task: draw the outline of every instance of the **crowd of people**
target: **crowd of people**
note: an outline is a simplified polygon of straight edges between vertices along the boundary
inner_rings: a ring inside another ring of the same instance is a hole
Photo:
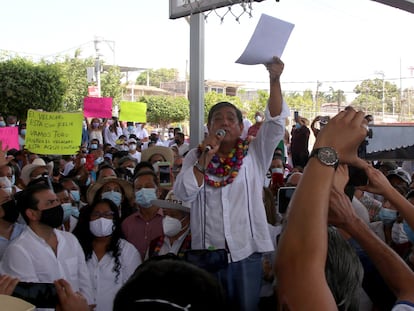
[[[255,112],[255,123],[251,123],[243,112],[229,102],[219,102],[209,110],[205,137],[196,148],[190,149],[180,128],[170,128],[167,141],[155,133],[148,134],[144,125],[127,122],[123,125],[117,120],[85,119],[80,150],[77,154],[60,156],[34,154],[24,148],[24,136],[21,150],[0,149],[0,294],[11,295],[19,282],[54,283],[58,294],[57,310],[210,310],[214,308],[251,311],[260,310],[414,310],[414,231],[414,193],[411,175],[404,163],[378,161],[374,163],[359,158],[357,150],[367,135],[368,121],[364,114],[349,108],[323,123],[323,127],[316,129],[312,121],[311,129],[316,141],[309,154],[308,145],[310,133],[308,120],[295,113],[291,133],[285,125],[291,113],[282,96],[280,77],[284,68],[283,62],[277,56],[266,66],[269,76],[270,93],[266,110]],[[281,191],[288,188],[293,192],[290,202],[281,201]],[[7,118],[7,126],[24,126],[14,118]],[[355,183],[355,171],[366,178],[362,183]]]

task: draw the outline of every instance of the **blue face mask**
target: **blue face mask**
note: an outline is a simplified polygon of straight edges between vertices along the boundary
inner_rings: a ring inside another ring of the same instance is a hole
[[[406,222],[404,219],[403,224],[403,228],[407,236],[408,240],[412,243],[414,243],[414,232],[411,228]]]
[[[90,146],[90,150],[91,149],[95,150],[98,149],[98,145],[96,144],[91,144]]]
[[[393,223],[396,220],[397,216],[397,212],[398,211],[385,208],[381,208],[378,215],[385,225],[389,225]]]
[[[79,218],[79,213],[80,215],[79,209],[73,206],[72,205],[72,209],[71,213],[72,211],[71,215],[76,218]]]
[[[131,125],[127,127],[128,131],[131,132],[134,130],[134,126]]]
[[[113,191],[102,192],[101,197],[103,199],[108,199],[112,201],[116,206],[120,206],[122,201],[122,194],[118,192],[114,191]]]
[[[26,129],[21,129],[20,134],[22,135],[26,135]]]
[[[77,190],[70,190],[70,193],[72,197],[75,202],[79,202],[80,200],[80,192]]]
[[[301,124],[300,123],[296,123],[295,128],[297,129],[301,128]]]
[[[155,188],[143,188],[138,191],[135,192],[135,202],[139,205],[144,208],[148,208],[152,206],[152,201],[157,199],[156,190]]]
[[[63,203],[61,205],[63,209],[63,222],[67,222],[72,214],[72,207],[71,203]]]
[[[0,127],[5,127],[6,125],[5,121],[0,121]]]

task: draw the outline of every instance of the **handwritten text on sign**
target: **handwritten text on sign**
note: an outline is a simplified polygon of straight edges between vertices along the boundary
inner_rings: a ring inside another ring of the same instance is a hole
[[[29,151],[40,154],[57,154],[66,155],[75,154],[79,149],[81,142],[83,113],[52,113],[33,110],[28,110],[26,141],[26,147]]]

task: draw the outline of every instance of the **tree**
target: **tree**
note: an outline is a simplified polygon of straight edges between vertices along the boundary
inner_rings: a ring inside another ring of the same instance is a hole
[[[184,97],[160,96],[143,96],[138,101],[147,103],[147,121],[153,124],[157,124],[163,129],[167,127],[171,123],[177,122],[181,122],[189,118],[189,105],[188,100]]]
[[[62,78],[65,82],[66,88],[64,98],[63,100],[64,104],[63,111],[79,111],[83,104],[83,98],[88,95],[88,84],[86,71],[88,67],[94,66],[94,60],[92,57],[85,59],[80,58],[80,52],[79,48],[75,53],[74,57],[65,56],[64,60],[62,61],[57,60],[57,64],[59,64],[61,68],[62,72]]]
[[[354,99],[352,104],[357,107],[367,112],[373,112],[371,113],[382,111],[383,96],[384,94],[384,108],[385,112],[392,110],[393,100],[398,99],[398,103],[400,96],[397,86],[394,84],[377,78],[372,80],[369,79],[365,80],[354,88],[354,92],[359,95]]]
[[[7,115],[15,115],[20,119],[26,119],[28,109],[42,109],[46,111],[61,111],[62,107],[63,97],[66,87],[61,78],[62,74],[60,67],[55,64],[49,64],[43,63],[35,64],[31,61],[23,58],[18,57],[10,60],[0,62],[0,111]]]
[[[102,88],[101,92],[103,97],[111,97],[113,100],[113,105],[118,105],[122,98],[122,94],[125,87],[121,85],[121,80],[123,76],[118,66],[111,66],[107,72],[104,72],[101,76],[101,88]]]
[[[161,69],[155,70],[151,69],[147,71],[142,72],[138,77],[136,80],[136,84],[139,85],[146,85],[147,83],[147,74],[149,77],[149,85],[152,86],[157,87],[159,88],[162,82],[166,82],[177,81],[178,79],[178,69],[170,68],[172,69],[162,68]]]
[[[219,102],[225,101],[229,102],[233,104],[240,109],[243,109],[242,106],[240,98],[236,96],[230,96],[223,94],[222,94],[215,92],[207,92],[204,97],[204,119],[206,124],[207,122],[208,114],[212,106]]]

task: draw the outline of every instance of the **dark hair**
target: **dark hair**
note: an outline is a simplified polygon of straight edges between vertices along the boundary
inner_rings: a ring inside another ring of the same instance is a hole
[[[116,281],[117,283],[120,273],[121,267],[121,263],[119,258],[121,254],[120,241],[122,232],[121,229],[121,223],[117,206],[109,199],[100,199],[93,202],[90,206],[86,206],[80,210],[80,214],[78,223],[73,231],[73,233],[78,239],[83,250],[85,254],[86,261],[92,257],[93,249],[93,241],[96,237],[90,232],[89,225],[91,214],[94,209],[98,204],[105,203],[109,205],[110,209],[113,213],[113,222],[114,230],[111,236],[110,242],[106,248],[106,252],[110,253],[114,258],[115,264],[112,271],[116,272]]]
[[[29,220],[25,212],[27,209],[38,210],[37,206],[39,201],[35,196],[36,194],[47,190],[51,190],[47,184],[41,183],[37,183],[39,184],[34,184],[27,187],[23,190],[15,194],[16,203],[17,207],[26,223],[29,224]]]
[[[159,184],[158,177],[156,173],[152,170],[141,170],[143,171],[138,171],[138,172],[134,177],[134,184],[137,178],[142,176],[151,175],[153,178],[155,184],[158,188]]]
[[[114,167],[108,164],[108,163],[102,162],[106,164],[101,165],[97,166],[99,167],[97,172],[96,173],[96,180],[98,180],[100,175],[102,171],[102,170],[107,169],[112,169],[115,173],[117,177],[119,177],[117,172]]]
[[[184,307],[190,305],[192,310],[196,311],[213,310],[227,310],[227,305],[223,289],[218,281],[208,272],[197,267],[180,259],[177,256],[166,255],[162,256],[156,256],[149,259],[141,264],[127,282],[123,285],[115,296],[113,308],[114,311],[151,310],[172,310],[171,304],[176,304]]]
[[[153,165],[148,161],[140,161],[136,166],[134,172],[134,179],[135,179],[137,174],[139,173],[141,169],[146,168],[147,168],[154,172],[155,173]]]
[[[220,102],[211,107],[211,108],[208,114],[208,120],[207,124],[210,124],[214,113],[220,109],[225,107],[229,107],[234,109],[236,113],[239,123],[241,123],[243,122],[243,118],[242,113],[237,107],[229,102]]]

